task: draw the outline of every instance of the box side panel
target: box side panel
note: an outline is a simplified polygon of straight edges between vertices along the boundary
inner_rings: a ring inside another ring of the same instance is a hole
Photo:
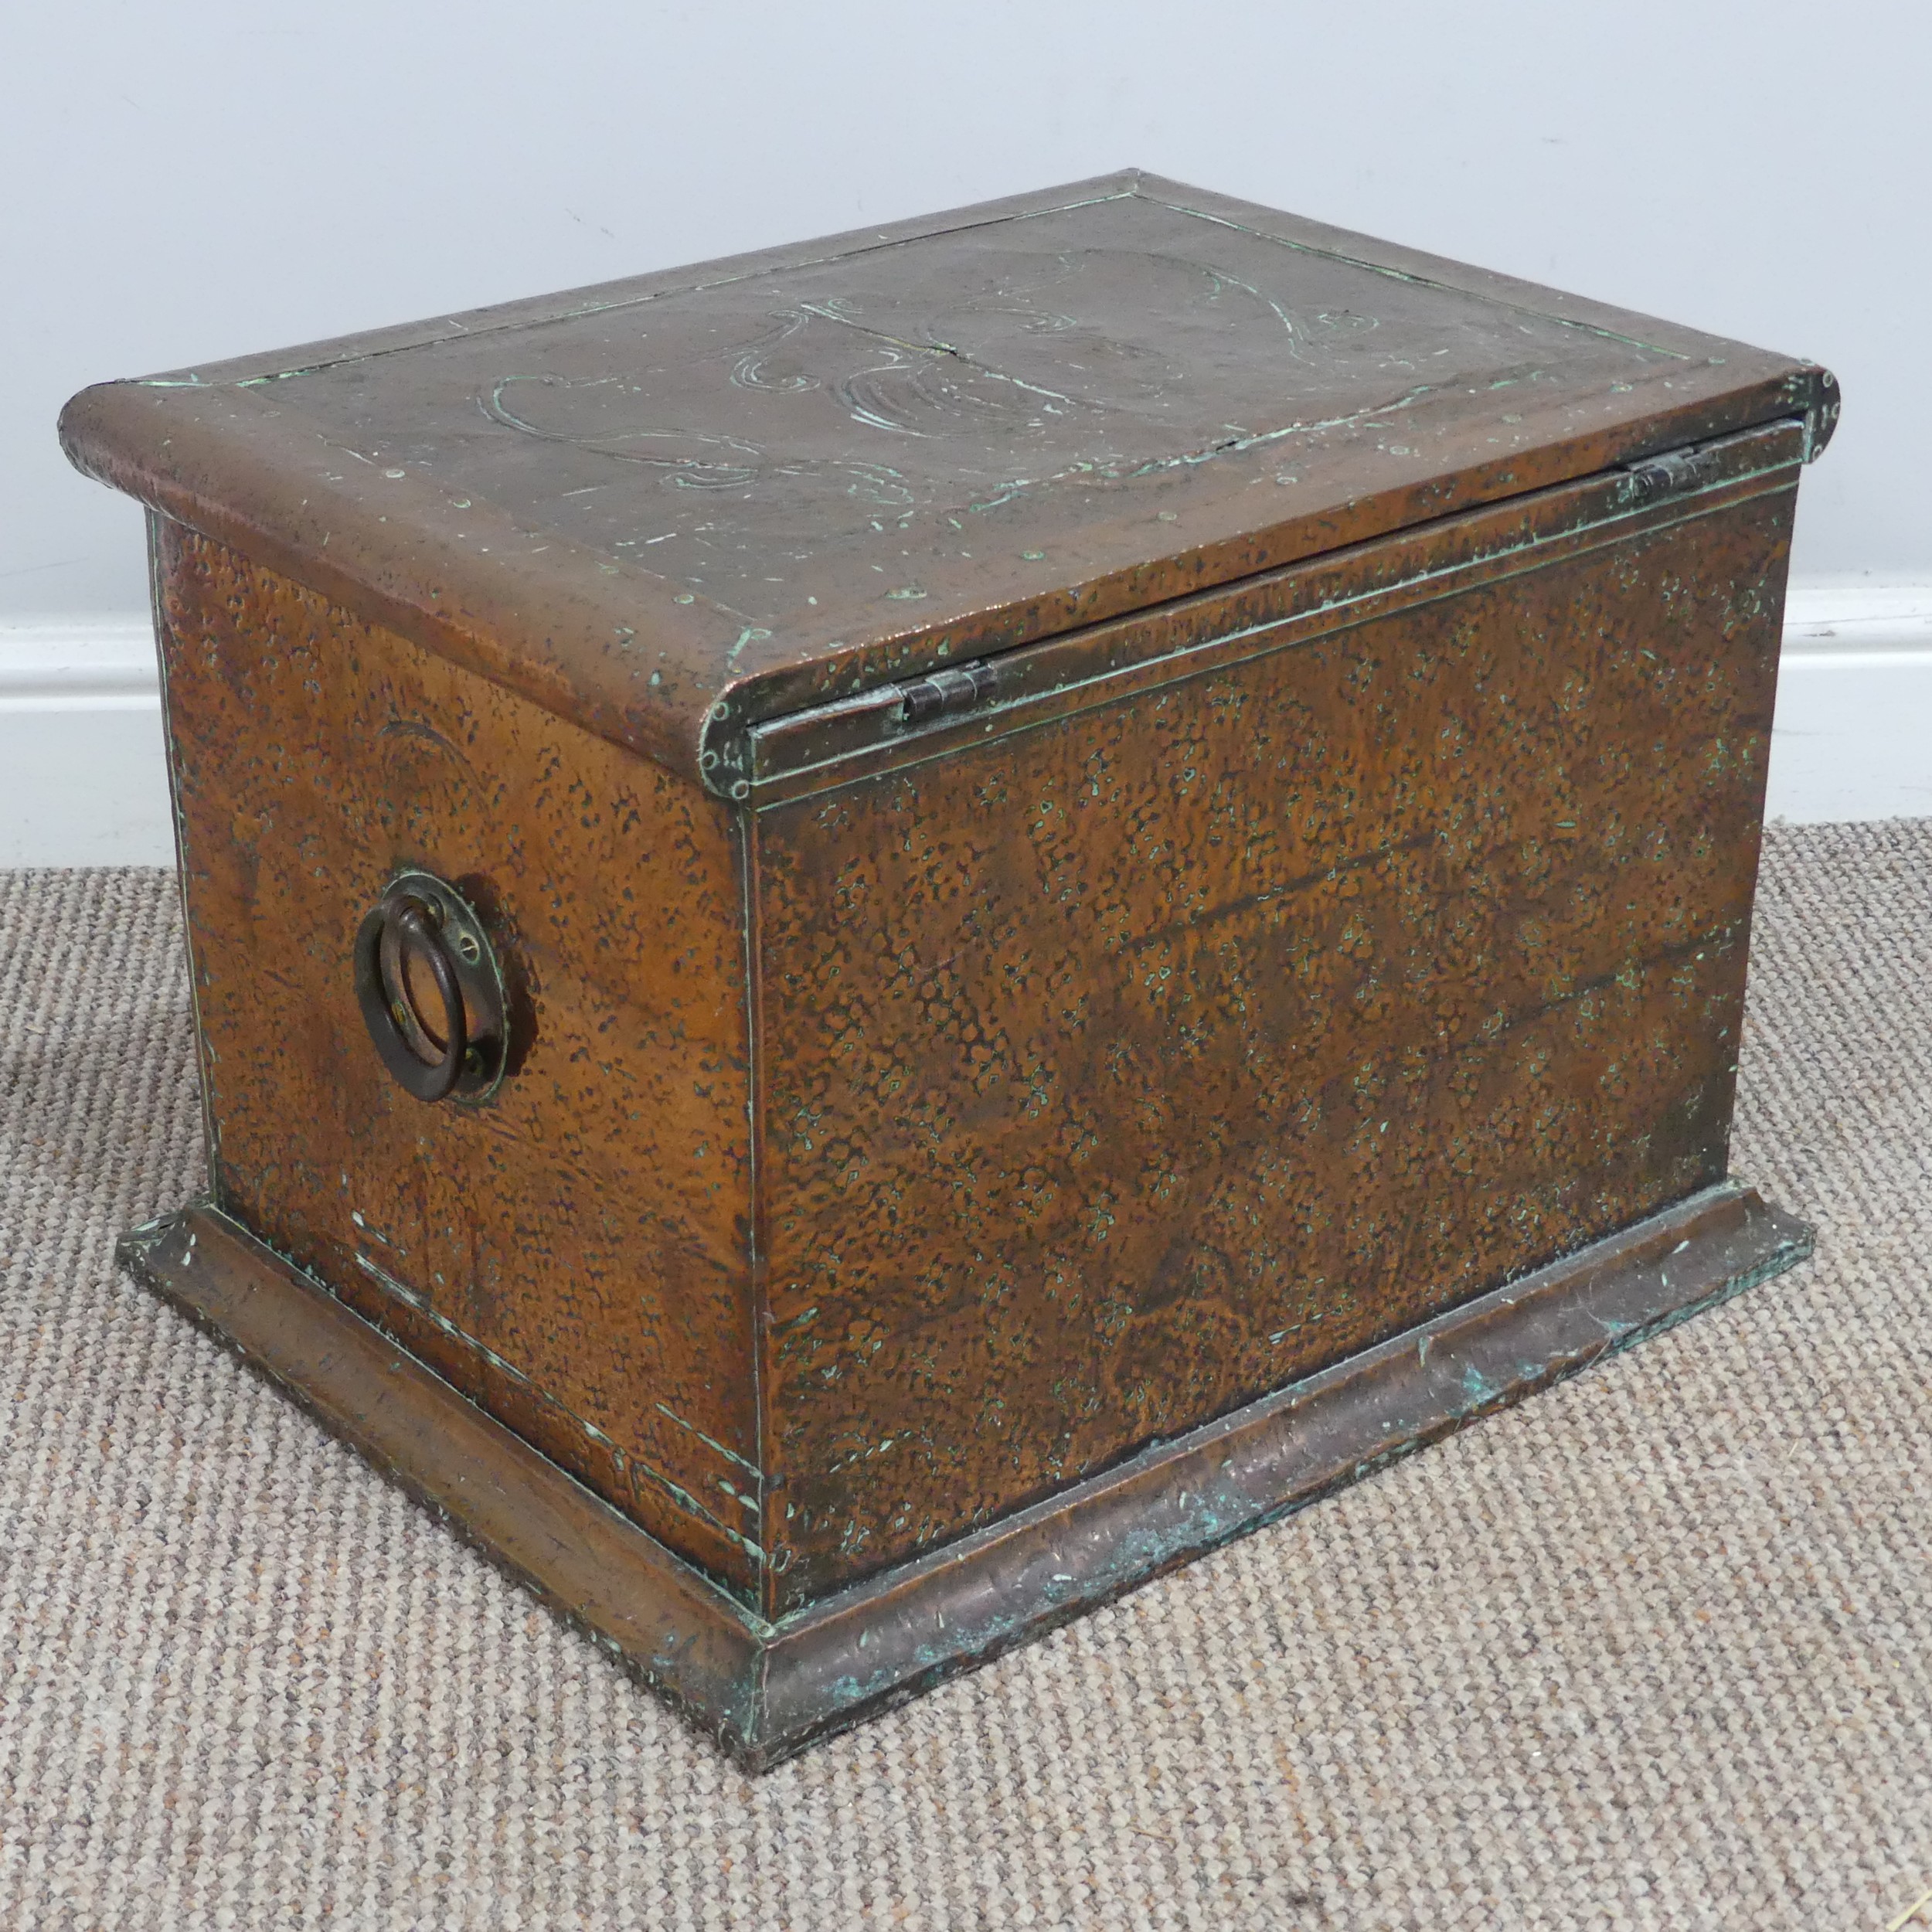
[[[218,1193],[221,1205],[489,1410],[672,1546],[743,1591],[757,1575],[757,1422],[752,1386],[743,893],[727,810],[675,777],[178,526],[157,519],[155,539],[168,709]],[[504,960],[518,1019],[512,1073],[487,1103],[426,1104],[407,1096],[381,1065],[359,1014],[350,964],[358,923],[405,867],[437,873],[478,906]]]
[[[1793,492],[1788,487],[1001,738],[773,807],[759,821],[767,1099],[768,1514],[781,1604],[802,1602],[1359,1349],[1719,1179],[1726,1165]]]

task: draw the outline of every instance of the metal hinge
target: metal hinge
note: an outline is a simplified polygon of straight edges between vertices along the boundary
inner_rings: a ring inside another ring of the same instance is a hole
[[[718,777],[706,776],[715,788],[736,799],[749,795],[756,774],[761,776],[821,762],[967,713],[1004,682],[993,662],[981,660],[939,669],[902,683],[886,683],[833,702],[754,724],[741,743],[747,759],[742,777],[736,764],[727,774],[723,752],[716,760]]]
[[[1739,442],[1781,429],[1804,431],[1804,457],[1809,461],[1818,432],[1809,417],[1761,425],[1753,429],[1631,460],[1619,466],[1632,480],[1634,500],[1646,505],[1665,497],[1686,494],[1725,480],[1732,471],[1731,452]]]
[[[957,667],[945,668],[900,686],[899,723],[913,726],[968,709],[993,689],[998,678],[992,664],[981,661]]]
[[[1716,444],[1693,444],[1637,459],[1620,466],[1634,479],[1640,500],[1646,501],[1690,490],[1714,478],[1722,466],[1722,453]]]

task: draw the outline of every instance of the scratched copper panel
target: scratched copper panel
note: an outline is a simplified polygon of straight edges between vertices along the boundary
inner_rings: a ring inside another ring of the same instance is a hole
[[[744,616],[729,671],[785,668],[861,632],[899,634],[940,605],[960,618],[985,605],[990,576],[1060,595],[1119,523],[1131,524],[1136,550],[1172,548],[1179,514],[1212,501],[1216,536],[1313,508],[1336,514],[1370,483],[1427,483],[1476,455],[1514,464],[1498,495],[1578,473],[1566,445],[1676,401],[1728,395],[1740,382],[1724,345],[1652,330],[1620,337],[1458,287],[1423,284],[1132,193],[755,277],[665,291],[645,305],[570,318],[539,332],[486,332],[277,382],[273,400],[384,460],[422,468],[616,563],[640,564]],[[1783,372],[1781,360],[1747,351],[1749,381]],[[1048,630],[1094,614],[1056,610]],[[1454,490],[1431,494],[1430,512],[1453,506]]]
[[[768,1517],[783,1604],[803,1601],[1346,1354],[1702,1185],[1723,1174],[1792,493],[1787,490],[1047,726],[773,808],[758,820],[767,1130]]]
[[[741,896],[726,811],[692,787],[184,529],[157,525],[169,717],[183,826],[186,895],[222,1203],[484,1405],[672,1546],[743,1588],[754,1572],[756,1423],[749,1375],[749,1175]],[[423,1105],[391,1081],[366,1036],[351,987],[350,946],[359,920],[404,866],[437,872],[481,900],[527,1005],[524,1062],[487,1106]]]
[[[63,417],[66,447],[83,466],[420,641],[729,795],[741,726],[946,661],[1000,650],[1672,447],[1800,413],[1819,444],[1835,410],[1835,386],[1815,366],[1131,172],[1011,203],[427,327],[85,392]]]

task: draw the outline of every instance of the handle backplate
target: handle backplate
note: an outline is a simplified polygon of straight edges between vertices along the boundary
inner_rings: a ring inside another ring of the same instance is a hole
[[[395,876],[358,929],[352,970],[357,1000],[372,1041],[387,1070],[407,1092],[422,1101],[480,1102],[494,1093],[505,1075],[508,1048],[504,981],[495,949],[476,910],[452,886],[431,874],[410,869]]]

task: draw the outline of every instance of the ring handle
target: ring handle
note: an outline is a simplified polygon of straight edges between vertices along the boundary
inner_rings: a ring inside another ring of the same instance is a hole
[[[396,879],[361,923],[354,944],[354,985],[364,1024],[386,1068],[406,1091],[424,1103],[485,1097],[498,1084],[505,1069],[504,997],[494,953],[473,910],[444,883],[428,874],[406,873]]]
[[[453,1090],[461,1070],[466,1044],[463,1002],[453,968],[423,902],[404,897],[387,906],[379,944],[379,961],[384,990],[389,993],[389,1015],[410,1051],[415,1080],[403,1082],[415,1097],[430,1103],[440,1100]],[[410,957],[421,959],[429,968],[441,1010],[441,1050],[417,1010],[407,968]]]

